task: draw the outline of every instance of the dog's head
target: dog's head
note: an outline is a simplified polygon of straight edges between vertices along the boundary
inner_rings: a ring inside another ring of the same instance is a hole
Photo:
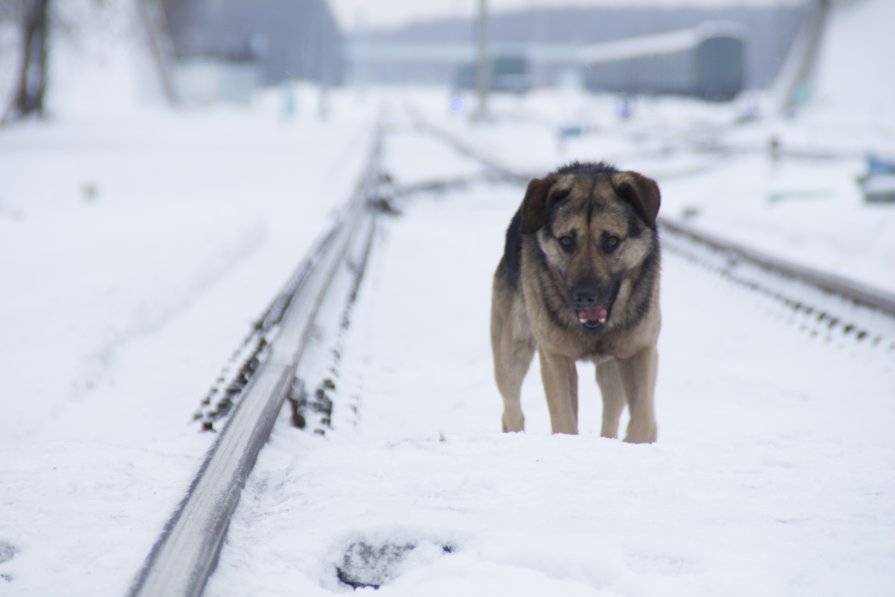
[[[599,332],[606,329],[625,277],[640,266],[654,248],[656,220],[660,202],[660,193],[656,182],[636,172],[619,170],[604,164],[575,164],[560,169],[544,178],[530,180],[521,209],[521,230],[523,235],[535,235],[549,270],[558,286],[563,289],[568,306],[582,328],[589,332]]]

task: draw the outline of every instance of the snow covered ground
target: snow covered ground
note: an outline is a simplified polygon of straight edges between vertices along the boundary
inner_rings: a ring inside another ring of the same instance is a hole
[[[552,437],[536,364],[522,392],[529,429],[521,436],[499,434],[500,401],[491,377],[488,325],[490,277],[502,249],[501,231],[520,201],[521,188],[482,185],[472,190],[418,198],[386,226],[344,346],[335,396],[334,431],[323,438],[291,429],[284,414],[245,491],[208,594],[327,595],[345,591],[336,576],[351,545],[418,546],[405,560],[355,567],[354,574],[384,582],[382,595],[889,595],[895,586],[895,511],[893,507],[895,443],[890,433],[895,372],[890,349],[812,337],[800,332],[783,306],[742,290],[671,253],[664,260],[662,304],[666,321],[660,345],[659,444],[639,447],[599,438],[600,408],[592,365],[581,367],[582,436]],[[446,172],[459,173],[470,167],[462,158],[448,162],[436,143],[411,132],[395,136],[395,147],[414,147],[413,161],[438,157]],[[386,151],[398,181],[416,172],[407,155]]]
[[[664,214],[791,259],[895,291],[895,208],[862,204],[856,183],[863,151],[893,139],[891,112],[857,113],[831,103],[793,120],[767,120],[733,126],[738,108],[674,100],[643,100],[628,123],[616,120],[613,99],[552,90],[494,101],[495,122],[478,126],[449,111],[444,90],[335,91],[327,120],[318,119],[316,91],[299,89],[297,117],[284,121],[275,91],[246,107],[171,112],[145,105],[126,56],[97,42],[82,49],[106,56],[79,72],[75,53],[58,52],[50,121],[0,129],[0,375],[0,595],[122,595],[197,469],[214,436],[199,433],[190,416],[236,346],[351,189],[362,166],[379,106],[389,106],[397,128],[386,149],[387,166],[400,184],[478,172],[478,166],[411,128],[410,114],[452,131],[512,169],[542,173],[570,159],[610,159],[660,179]],[[345,342],[338,396],[359,409],[335,408],[335,432],[322,439],[279,425],[246,491],[210,595],[341,593],[334,571],[351,542],[419,544],[383,590],[385,594],[780,595],[889,595],[895,592],[894,359],[884,348],[810,338],[789,321],[793,315],[670,255],[666,256],[659,393],[660,443],[637,447],[597,438],[598,394],[582,372],[582,437],[550,437],[536,369],[523,390],[530,431],[512,438],[496,433],[501,405],[491,378],[486,332],[489,279],[520,189],[495,184],[442,196],[418,197],[385,227]],[[774,162],[766,149],[773,134],[797,154]],[[561,141],[558,128],[583,123],[586,134]],[[431,303],[414,295],[413,286],[427,290]]]
[[[0,354],[4,378],[0,440],[3,511],[0,536],[19,552],[10,564],[11,586],[25,594],[51,594],[63,581],[73,595],[121,594],[139,565],[158,530],[185,489],[212,437],[199,434],[189,419],[230,354],[290,274],[338,204],[347,199],[361,169],[370,137],[372,116],[350,104],[341,122],[281,124],[272,113],[150,116],[132,123],[57,123],[50,127],[26,126],[0,134],[0,249],[7,257],[0,262],[4,290],[0,297]],[[110,586],[104,573],[115,570]]]
[[[123,595],[165,521],[187,487],[214,436],[198,433],[191,415],[256,318],[279,290],[336,207],[351,193],[371,142],[377,104],[351,93],[333,99],[329,120],[319,120],[316,89],[298,89],[296,117],[284,121],[276,92],[264,96],[247,109],[223,108],[175,113],[136,101],[132,65],[116,53],[119,43],[92,57],[90,47],[69,47],[62,38],[54,50],[49,122],[15,125],[0,131],[0,368],[4,381],[0,406],[0,595]]]

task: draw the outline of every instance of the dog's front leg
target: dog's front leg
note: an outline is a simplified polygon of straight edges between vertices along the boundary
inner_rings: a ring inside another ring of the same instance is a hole
[[[654,409],[654,394],[657,372],[658,357],[655,347],[649,347],[638,353],[629,359],[617,361],[630,412],[630,418],[629,423],[624,441],[632,443],[651,443],[657,440],[657,427]]]
[[[596,376],[598,385],[600,389],[603,406],[601,437],[617,439],[621,417],[626,401],[626,393],[618,363],[613,357],[596,362]]]
[[[575,361],[564,356],[556,354],[549,354],[539,350],[542,379],[544,386],[550,414],[553,433],[578,434],[578,386],[577,373]]]

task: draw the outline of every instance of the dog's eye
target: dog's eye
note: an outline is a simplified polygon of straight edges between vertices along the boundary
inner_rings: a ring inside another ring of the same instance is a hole
[[[569,236],[563,236],[558,239],[560,245],[565,251],[570,252],[574,250],[575,245],[575,241],[573,237]]]
[[[608,235],[603,238],[602,245],[603,251],[607,253],[611,253],[615,251],[619,246],[621,242],[620,238],[614,235]]]

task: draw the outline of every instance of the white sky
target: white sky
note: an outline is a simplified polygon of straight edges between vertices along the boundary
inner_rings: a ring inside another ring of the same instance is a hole
[[[413,21],[434,17],[466,17],[476,14],[479,0],[328,0],[331,7],[343,30],[347,32],[355,31],[360,27],[368,29],[396,26]],[[621,5],[671,6],[690,5],[762,5],[791,3],[795,0],[581,0],[488,0],[489,11],[497,12],[535,7]]]

